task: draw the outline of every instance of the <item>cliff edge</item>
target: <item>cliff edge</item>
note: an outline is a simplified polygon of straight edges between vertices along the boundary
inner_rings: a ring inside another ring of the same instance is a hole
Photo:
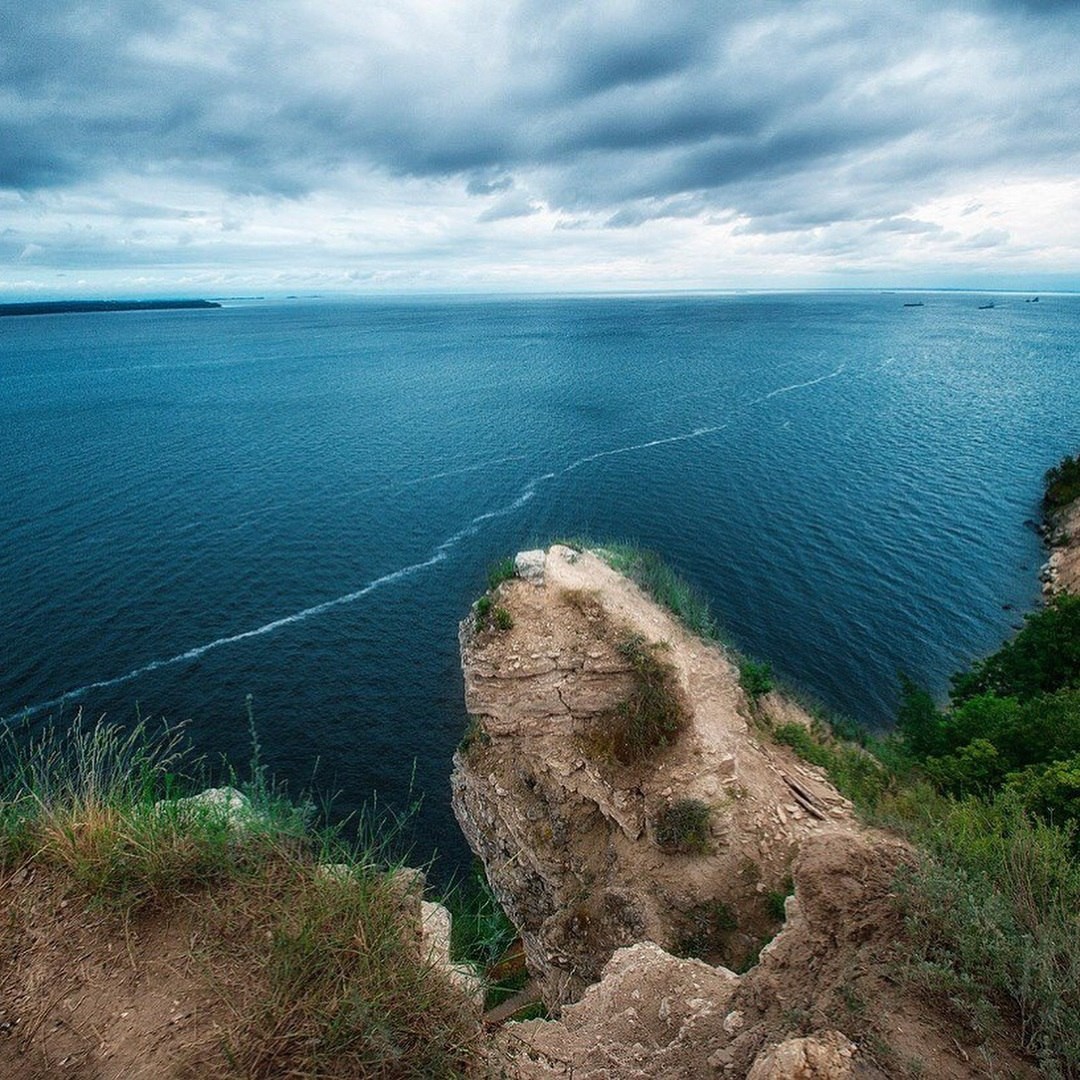
[[[517,556],[518,573],[461,624],[460,636],[470,730],[455,759],[452,786],[454,811],[499,900],[520,931],[529,969],[557,1020],[508,1024],[496,1040],[509,1074],[520,1077],[727,1076],[824,1077],[903,1075],[907,1060],[932,1061],[935,1077],[982,1076],[978,1049],[963,1047],[911,988],[894,976],[904,920],[892,888],[898,871],[912,856],[904,842],[858,824],[848,803],[819,771],[767,737],[769,725],[811,722],[798,706],[774,693],[753,700],[741,689],[737,668],[721,647],[696,637],[596,554],[560,546]],[[667,717],[647,738],[633,725]],[[1012,1060],[1017,1075],[1031,1074],[1022,1062]]]

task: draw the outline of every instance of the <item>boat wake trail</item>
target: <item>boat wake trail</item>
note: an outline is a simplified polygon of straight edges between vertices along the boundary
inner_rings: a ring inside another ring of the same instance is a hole
[[[504,506],[474,517],[466,526],[442,542],[427,559],[405,566],[372,580],[354,591],[266,623],[253,629],[222,637],[186,650],[168,658],[154,660],[119,676],[86,684],[50,700],[22,708],[11,719],[28,719],[77,701],[92,691],[115,688],[158,670],[198,659],[216,649],[268,634],[287,626],[305,621],[339,607],[351,604],[388,585],[395,583],[443,561],[451,550],[463,540],[475,534],[489,520],[505,516],[518,510],[534,497],[536,486],[541,482],[552,478],[556,474],[548,473],[530,481],[516,498]]]
[[[115,688],[158,670],[198,659],[214,650],[274,632],[285,627],[311,619],[336,608],[354,603],[382,588],[414,575],[443,561],[452,549],[469,537],[477,533],[486,522],[514,513],[532,499],[541,483],[572,472],[587,464],[605,458],[693,440],[721,431],[730,426],[731,420],[721,424],[698,427],[688,432],[596,452],[575,460],[558,471],[545,473],[529,480],[518,496],[503,506],[476,516],[460,530],[441,542],[427,559],[407,565],[368,582],[356,590],[271,621],[253,629],[222,637],[186,650],[168,658],[154,660],[119,676],[86,684],[50,700],[21,708],[11,719],[28,719],[77,701],[92,691]],[[747,403],[751,407],[787,393],[817,385],[840,375],[845,369],[841,364],[835,371],[811,380],[778,388]],[[471,466],[409,481],[406,485],[469,471],[483,466]],[[517,455],[499,461],[515,460]]]

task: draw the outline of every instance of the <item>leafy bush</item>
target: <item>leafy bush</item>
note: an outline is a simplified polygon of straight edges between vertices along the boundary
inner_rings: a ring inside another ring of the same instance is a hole
[[[661,848],[672,852],[700,854],[708,849],[710,809],[703,801],[686,797],[670,803],[658,813],[655,825],[656,839]]]
[[[512,628],[513,624],[513,619],[508,610],[502,606],[496,606],[492,614],[493,621],[496,628],[501,631],[506,631]]]
[[[751,698],[756,700],[760,696],[767,694],[774,688],[774,683],[770,664],[744,659],[739,664],[740,685]]]
[[[1073,855],[1075,835],[1073,827],[1059,828],[1029,816],[1018,799],[1009,793],[989,801],[972,797],[948,804],[945,815],[916,833],[930,852],[918,868],[903,875],[900,886],[907,927],[914,952],[908,975],[949,1002],[983,1036],[1000,1027],[1002,1015],[1018,1009],[1025,1048],[1037,1056],[1046,1077],[1072,1077],[1080,1071],[1080,921],[1080,867]]]
[[[958,705],[980,694],[993,693],[1000,697],[1014,696],[1022,700],[1040,693],[1051,693],[1064,688],[1080,688],[1080,596],[1060,595],[1040,610],[1028,615],[1020,632],[991,656],[973,665],[970,670],[953,675],[951,700]]]
[[[1045,475],[1044,507],[1050,512],[1061,509],[1080,497],[1080,453],[1076,457],[1066,456],[1058,465],[1051,468]]]

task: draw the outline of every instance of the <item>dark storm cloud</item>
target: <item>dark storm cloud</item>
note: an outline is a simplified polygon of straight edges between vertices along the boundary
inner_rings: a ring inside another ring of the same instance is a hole
[[[534,212],[540,202],[573,215],[594,213],[615,227],[673,215],[671,199],[689,199],[696,213],[732,212],[753,219],[753,230],[775,231],[825,219],[893,219],[966,172],[1074,167],[1080,145],[1080,68],[1074,61],[1078,19],[1075,3],[1023,2],[886,3],[882,0],[831,0],[773,5],[688,1],[674,8],[631,0],[430,6],[413,3],[355,5],[299,0],[197,2],[172,0],[53,0],[45,5],[9,5],[0,19],[0,187],[25,192],[64,188],[106,176],[179,177],[228,192],[296,196],[336,183],[352,167],[405,176],[456,179],[479,200],[478,220],[490,222]]]

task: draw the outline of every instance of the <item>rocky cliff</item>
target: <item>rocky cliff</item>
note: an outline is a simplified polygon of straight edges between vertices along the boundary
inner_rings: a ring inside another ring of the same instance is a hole
[[[1050,550],[1047,561],[1044,565],[1040,576],[1043,583],[1043,592],[1048,598],[1061,593],[1080,594],[1080,498],[1048,516],[1045,527],[1045,537]]]
[[[771,724],[810,722],[797,706],[773,693],[752,702],[740,687],[737,668],[721,648],[698,638],[594,554],[559,546],[518,556],[518,574],[461,624],[460,635],[470,731],[454,761],[454,810],[501,903],[521,933],[529,968],[558,1019],[506,1025],[498,1039],[504,1066],[516,1077],[688,1076],[822,1077],[902,1075],[906,1058],[934,1059],[937,1076],[982,1076],[975,1056],[954,1040],[912,989],[897,983],[895,949],[904,923],[891,888],[910,852],[902,842],[858,825],[848,804],[819,771],[764,734]],[[617,734],[653,706],[658,693],[673,719],[660,737],[627,753]]]

